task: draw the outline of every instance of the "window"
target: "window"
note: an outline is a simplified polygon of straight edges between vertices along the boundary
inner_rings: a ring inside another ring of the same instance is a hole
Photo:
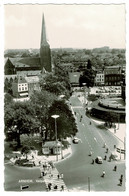
[[[24,90],[24,87],[22,87],[22,90]]]
[[[21,88],[18,88],[19,91],[21,91]]]
[[[25,90],[27,90],[27,87],[25,87]]]

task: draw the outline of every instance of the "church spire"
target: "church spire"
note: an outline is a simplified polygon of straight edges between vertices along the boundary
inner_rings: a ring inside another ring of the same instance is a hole
[[[46,30],[44,17],[44,13],[42,16],[42,23],[41,36],[41,41],[40,45],[43,46],[41,45],[46,45],[47,43]]]
[[[40,50],[40,59],[42,74],[44,69],[49,72],[53,71],[52,70],[51,65],[51,52],[49,44],[47,41],[46,30],[45,26],[44,13],[42,16],[42,26],[41,35]]]

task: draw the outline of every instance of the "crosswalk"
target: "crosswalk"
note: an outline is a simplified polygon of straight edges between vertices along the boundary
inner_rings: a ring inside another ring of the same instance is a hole
[[[48,174],[44,176],[44,180],[46,187],[47,190],[50,191],[68,191],[68,190],[62,178],[58,178],[58,174],[59,174],[58,170],[55,168],[53,168],[51,174]],[[49,184],[51,184],[51,188],[49,190]]]

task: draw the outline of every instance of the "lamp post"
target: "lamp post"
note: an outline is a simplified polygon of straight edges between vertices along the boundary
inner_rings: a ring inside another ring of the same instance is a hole
[[[88,190],[90,193],[90,177],[88,177]]]
[[[60,95],[59,98],[62,99],[66,96],[64,95]]]
[[[58,115],[52,115],[51,117],[55,119],[55,130],[56,144],[56,159],[58,162],[58,157],[57,148],[58,150],[57,141],[57,126],[56,119],[60,116]]]
[[[85,108],[86,96],[86,83],[82,83],[84,88],[84,106]]]

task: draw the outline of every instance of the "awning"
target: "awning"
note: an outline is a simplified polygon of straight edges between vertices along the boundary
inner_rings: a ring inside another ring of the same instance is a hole
[[[29,94],[27,93],[20,93],[20,96],[27,96]]]

